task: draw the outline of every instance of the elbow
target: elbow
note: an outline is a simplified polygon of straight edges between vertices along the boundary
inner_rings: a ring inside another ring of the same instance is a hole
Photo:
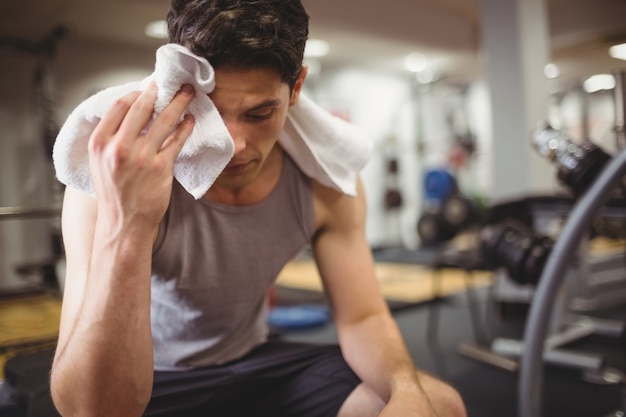
[[[66,417],[80,415],[82,410],[79,409],[76,405],[76,400],[75,396],[68,392],[67,384],[64,383],[63,378],[59,376],[60,372],[53,367],[50,377],[50,392],[54,406],[60,415]],[[87,413],[82,413],[86,416],[90,414]]]
[[[58,412],[63,416],[67,416],[71,415],[67,411],[67,406],[63,400],[68,395],[64,395],[64,391],[62,387],[63,383],[62,379],[59,375],[59,371],[54,363],[50,375],[50,392],[52,399],[54,405]]]
[[[84,400],[85,396],[81,390],[71,383],[71,377],[66,377],[58,367],[53,366],[50,377],[50,392],[53,403],[59,414],[64,417],[83,416],[94,416],[97,414],[88,405]]]
[[[128,417],[141,417],[144,413],[151,396],[151,389],[128,389],[123,392],[118,389],[108,390],[105,383],[85,380],[85,372],[79,377],[75,378],[57,367],[53,367],[50,377],[50,393],[55,407],[62,417],[98,417],[105,416]]]

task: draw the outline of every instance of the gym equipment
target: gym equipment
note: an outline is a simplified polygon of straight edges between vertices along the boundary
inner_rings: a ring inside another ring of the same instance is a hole
[[[616,70],[614,73],[616,83],[614,92],[615,112],[615,122],[616,144],[618,149],[626,148],[626,71],[622,70]]]
[[[561,285],[566,276],[566,270],[571,259],[598,209],[604,205],[609,198],[611,193],[626,174],[626,150],[622,150],[610,161],[600,175],[573,209],[553,248],[539,281],[531,306],[524,332],[524,348],[521,354],[518,402],[520,417],[539,417],[541,413],[541,395],[543,387],[543,376],[541,371],[548,330],[548,322],[547,317],[551,317],[555,301],[559,294]]]
[[[386,183],[387,181],[384,197],[384,206],[386,210],[391,210],[400,208],[403,203],[403,196],[400,190],[398,175],[399,168],[398,165],[398,160],[395,158],[389,158],[387,162],[386,177]]]
[[[326,306],[312,305],[297,305],[293,306],[276,306],[271,308],[268,317],[269,325],[279,330],[290,331],[303,330],[318,327],[327,324],[331,319],[330,311]]]
[[[26,207],[14,206],[12,207],[0,207],[0,220],[17,219],[29,219],[36,218],[55,217],[60,215],[61,211],[60,207]]]
[[[418,234],[423,244],[428,245],[440,243],[447,241],[453,238],[463,229],[477,222],[478,220],[478,210],[475,204],[471,199],[460,193],[456,192],[444,198],[440,204],[432,206],[424,211],[418,220],[417,227]]]
[[[499,224],[488,225],[481,230],[482,249],[484,258],[493,268],[502,267],[506,269],[510,278],[521,285],[536,284],[554,242],[550,237],[535,233],[526,225],[515,219],[507,219]]]
[[[34,69],[32,77],[32,90],[34,94],[33,119],[31,124],[37,128],[41,151],[47,159],[46,170],[39,179],[43,185],[43,194],[37,189],[38,195],[48,197],[47,202],[53,204],[62,201],[62,186],[56,179],[52,162],[52,150],[58,131],[55,114],[55,97],[54,62],[60,41],[68,35],[69,29],[62,25],[57,25],[37,40],[32,40],[10,35],[0,36],[0,49],[6,49],[21,55],[25,55],[34,58]],[[54,260],[44,260],[29,264],[20,265],[16,269],[21,278],[27,278],[43,276],[48,289],[54,285]],[[38,208],[6,207],[0,209],[0,220],[13,219],[27,219],[52,217],[59,213],[55,208]],[[60,226],[55,230],[51,230],[51,234],[54,257],[61,252],[60,247]],[[7,289],[2,289],[2,295],[14,295],[15,291]]]
[[[9,359],[4,366],[5,382],[0,389],[0,395],[8,396],[12,405],[11,409],[15,417],[60,417],[52,401],[49,384],[49,376],[55,349],[51,348],[19,355]]]
[[[543,354],[543,361],[548,364],[582,371],[584,377],[605,372],[605,358],[599,354],[568,349],[565,345],[592,334],[597,334],[619,338],[625,328],[623,321],[601,319],[582,314],[623,303],[626,298],[626,280],[624,276],[625,255],[623,250],[600,255],[591,253],[588,246],[589,232],[578,244],[577,250],[565,273],[569,286],[562,287],[553,303],[554,314],[543,318],[550,330]],[[548,229],[554,224],[559,224],[570,215],[575,201],[569,198],[555,197],[545,197],[507,203],[495,208],[488,215],[488,224],[481,230],[481,251],[487,264],[496,270],[496,279],[491,295],[492,301],[498,296],[500,301],[518,303],[531,303],[537,283],[554,246],[554,240],[539,232]],[[524,351],[524,341],[515,339],[494,338],[485,343],[479,339],[478,344],[464,343],[457,348],[460,354],[512,372],[519,370],[518,359]],[[608,201],[596,218],[626,217],[626,210],[620,202]],[[517,286],[507,288],[503,283],[511,282]],[[503,289],[510,290],[507,295]]]
[[[63,254],[64,253],[61,236],[58,228],[51,228],[50,237],[51,250],[52,254],[50,258],[18,265],[15,268],[16,273],[24,278],[34,276],[38,282],[33,285],[26,285],[23,292],[30,292],[49,291],[62,292],[62,285],[57,272],[61,262],[64,261]],[[58,219],[61,214],[61,208],[53,206],[45,207],[28,207],[14,206],[12,207],[0,207],[0,221],[7,220]],[[0,298],[4,295],[11,296],[15,294],[15,290],[6,290],[0,294]]]
[[[605,165],[611,158],[609,154],[588,140],[584,140],[581,144],[575,144],[564,132],[553,129],[550,125],[546,124],[535,130],[531,142],[539,153],[554,163],[557,168],[557,178],[577,196],[582,195]]]
[[[424,176],[424,189],[425,199],[428,204],[435,204],[440,203],[449,195],[458,190],[457,182],[453,175],[446,169],[441,168],[439,169],[432,169],[426,172]]]
[[[4,417],[22,417],[24,413],[22,411],[18,397],[18,393],[11,387],[7,383],[0,382],[0,415]]]
[[[426,173],[424,179],[425,201],[425,207],[417,222],[417,232],[423,245],[433,245],[445,242],[453,238],[463,229],[479,221],[479,211],[476,202],[459,191],[456,181],[453,175],[444,169],[435,169]]]
[[[41,135],[45,149],[51,160],[52,149],[58,130],[53,112],[54,108],[53,67],[52,62],[56,54],[59,41],[68,35],[69,29],[62,25],[55,27],[38,41],[35,42],[17,37],[5,36],[0,37],[0,47],[9,47],[21,52],[29,54],[36,58],[36,65],[33,80],[37,109],[38,124],[41,130]]]

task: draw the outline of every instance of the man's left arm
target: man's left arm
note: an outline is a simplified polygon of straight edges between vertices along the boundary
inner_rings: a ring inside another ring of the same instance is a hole
[[[399,329],[380,291],[376,278],[373,258],[365,234],[366,205],[362,185],[359,180],[357,197],[345,196],[319,186],[315,187],[316,203],[316,213],[320,227],[313,246],[315,259],[331,306],[341,348],[345,359],[361,380],[389,405],[382,413],[401,410],[409,415],[431,416],[435,414],[428,398],[421,386],[419,375],[409,354]]]

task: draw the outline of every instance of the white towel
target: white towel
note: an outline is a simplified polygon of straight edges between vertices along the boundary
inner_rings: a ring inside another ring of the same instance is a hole
[[[298,103],[290,107],[284,128],[278,141],[283,148],[294,160],[303,172],[328,187],[332,187],[349,195],[356,196],[356,182],[358,174],[368,161],[373,149],[372,143],[361,128],[329,113],[303,94],[300,94]]]
[[[187,110],[197,119],[194,128],[174,164],[174,176],[187,191],[197,199],[203,196],[233,156],[233,142],[215,106],[208,95],[215,87],[214,70],[205,59],[197,56],[181,45],[167,44],[157,49],[155,70],[152,75],[141,81],[108,88],[83,101],[69,116],[60,131],[53,148],[53,159],[57,177],[60,182],[77,188],[91,195],[95,193],[89,167],[88,144],[89,137],[104,114],[116,99],[129,92],[143,89],[152,79],[156,81],[158,92],[155,108],[155,117],[165,108],[183,84],[192,84],[197,91]],[[301,94],[297,104],[289,108],[285,128],[278,139],[279,143],[305,173],[321,183],[350,195],[356,195],[356,177],[368,160],[372,151],[372,143],[361,129],[331,114]]]

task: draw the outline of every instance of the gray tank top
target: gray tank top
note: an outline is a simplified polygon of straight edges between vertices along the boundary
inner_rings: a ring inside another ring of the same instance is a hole
[[[155,370],[182,370],[202,366],[221,364],[238,358],[266,340],[268,334],[266,295],[284,265],[308,245],[314,233],[314,217],[310,179],[303,174],[286,154],[281,175],[275,188],[267,198],[258,204],[250,206],[230,206],[203,200],[196,200],[175,181],[169,208],[162,224],[154,251],[152,268],[151,319],[155,366]]]

